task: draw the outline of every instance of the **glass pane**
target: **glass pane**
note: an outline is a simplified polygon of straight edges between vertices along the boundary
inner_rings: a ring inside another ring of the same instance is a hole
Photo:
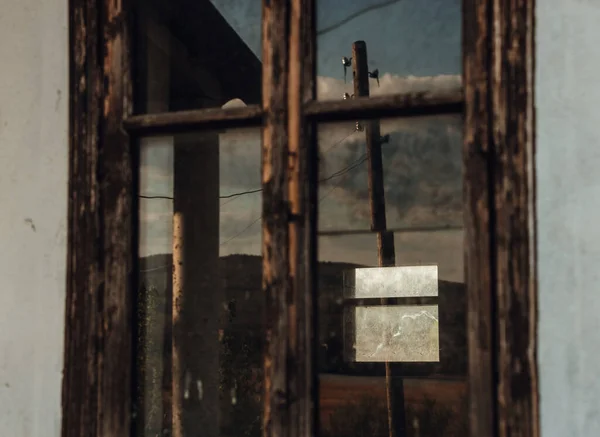
[[[137,33],[135,42],[136,64],[134,70],[137,113],[149,113],[240,105],[261,104],[261,2],[238,0],[136,0]]]
[[[459,85],[462,68],[461,45],[461,0],[317,0],[317,52],[318,100],[335,100],[343,98],[344,93],[353,94],[352,44],[356,41],[364,41],[366,45],[366,59],[371,95],[393,94],[432,88],[453,89]],[[341,59],[345,57],[348,61],[345,65]]]
[[[431,117],[384,119],[379,124],[382,155],[387,227],[391,229],[410,227],[462,227],[462,154],[463,132],[461,115],[448,115]],[[320,173],[319,200],[319,231],[354,230],[370,230],[371,219],[368,184],[367,140],[369,133],[365,130],[357,131],[355,122],[322,124],[319,128]]]
[[[320,162],[319,247],[319,338],[321,346],[319,360],[321,420],[324,435],[328,437],[388,436],[388,408],[392,411],[393,425],[398,435],[414,437],[464,437],[468,435],[467,389],[466,294],[464,275],[462,196],[462,117],[443,116],[414,119],[381,120],[381,136],[390,135],[382,145],[382,178],[385,195],[385,213],[388,229],[399,229],[392,237],[395,266],[379,267],[377,234],[369,232],[371,212],[366,151],[366,131],[356,131],[354,122],[321,125],[319,135]],[[391,401],[388,405],[386,380],[389,376]]]
[[[193,435],[238,437],[261,435],[262,389],[263,295],[261,291],[260,223],[261,209],[260,177],[260,129],[243,129],[229,131],[141,139],[139,272],[140,284],[138,299],[138,391],[136,399],[137,436]]]
[[[345,326],[350,328],[345,333],[344,349],[346,359],[357,363],[368,362],[439,362],[439,318],[437,305],[393,306],[362,306],[353,307],[345,311]],[[381,340],[391,334],[391,340],[386,344]]]
[[[461,231],[448,231],[439,233],[395,234],[397,265],[438,265],[438,303],[427,305],[377,305],[374,298],[365,303],[343,297],[344,277],[347,272],[377,265],[377,241],[375,235],[351,235],[319,238],[320,253],[319,286],[320,347],[319,368],[322,434],[329,437],[388,436],[385,361],[390,359],[395,390],[395,409],[403,398],[406,436],[467,436],[467,384],[466,293],[462,269],[463,235]],[[398,392],[399,384],[404,391]]]

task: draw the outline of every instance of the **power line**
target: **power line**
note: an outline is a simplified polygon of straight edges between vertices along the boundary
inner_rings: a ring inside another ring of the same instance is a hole
[[[357,132],[355,129],[354,130],[341,140],[336,143],[324,151],[323,154],[326,154],[338,146],[350,137]]]
[[[161,270],[168,268],[171,265],[167,264],[169,265],[164,265],[153,268],[142,270],[139,271],[139,273],[146,273]]]
[[[244,195],[249,194],[257,193],[263,191],[263,190],[264,189],[260,188],[258,189],[250,190],[231,194],[229,195],[224,196],[220,196],[221,199],[227,199]],[[356,133],[356,130],[353,130],[353,131],[343,138],[328,148],[324,153],[325,154],[329,152],[338,146],[346,140],[355,133]],[[224,203],[228,203],[230,202],[226,202]]]
[[[366,153],[363,156],[349,166],[337,171],[325,178],[318,181],[320,183],[326,182],[330,180],[346,174],[366,161]],[[258,189],[248,190],[218,197],[221,199],[230,199],[221,205],[222,206],[233,201],[243,195],[258,193],[264,190],[260,188]],[[249,229],[262,218],[262,214],[246,226],[246,227],[219,245],[222,246],[237,238]],[[354,130],[327,149],[324,153],[326,154],[345,141],[357,131]],[[140,198],[147,199],[156,199],[173,200],[173,196],[155,196],[139,195]],[[339,186],[339,183],[321,199],[320,198],[319,203]]]
[[[158,199],[169,200],[173,200],[173,197],[169,196],[151,195],[138,195],[139,198],[146,199]]]
[[[220,204],[220,207],[222,207],[227,204],[232,202],[239,198],[240,197],[234,197]]]
[[[346,174],[365,162],[367,158],[366,153],[362,157],[349,166],[336,172],[328,177],[319,181],[319,183],[327,181],[332,179]],[[233,240],[248,230],[262,218],[262,215],[255,219],[255,220],[242,230],[227,240],[220,244],[220,246],[224,245]],[[337,184],[322,197],[319,199],[319,203],[321,202],[328,196],[336,189],[341,185],[341,181]]]
[[[233,199],[245,195],[258,193],[263,191],[262,187],[255,189],[247,190],[226,195],[219,196],[219,199]],[[155,199],[171,200],[175,199],[171,196],[138,195],[140,198],[147,199]],[[343,138],[327,149],[324,153],[327,153],[333,149],[338,146],[346,140],[356,132],[354,129],[352,132]],[[222,206],[234,200],[230,200],[220,205]]]
[[[138,195],[139,198],[146,199],[151,199],[149,200],[156,199],[173,201],[175,199],[171,196],[158,196],[154,195],[150,196],[146,195]],[[236,200],[236,199],[240,197],[229,196],[225,196],[220,198],[228,198],[228,200],[220,204],[221,207]],[[255,190],[250,190],[247,194],[257,191]]]
[[[338,177],[343,175],[351,171],[363,163],[367,160],[367,156],[365,152],[359,159],[349,166],[343,169],[339,170],[331,175],[325,178],[320,180],[319,183],[322,183]]]
[[[319,199],[319,203],[320,203],[338,188],[340,184],[336,184],[326,193]]]
[[[386,231],[393,233],[405,234],[410,233],[423,233],[436,232],[459,231],[464,231],[464,225],[436,225],[434,226],[406,226],[394,228],[387,228]],[[369,235],[379,232],[371,229],[350,229],[348,230],[332,230],[318,231],[319,236],[333,237],[355,235]]]
[[[228,243],[236,238],[248,230],[262,218],[262,213],[260,216],[243,229],[228,239],[220,244],[220,246],[222,246]]]
[[[361,157],[349,166],[335,172],[329,176],[323,179],[319,180],[319,184],[330,180],[344,175],[356,168],[365,162],[367,158],[366,154],[363,154]],[[225,241],[219,244],[222,246],[237,238],[249,229],[255,224],[262,218],[262,214],[255,219],[247,226],[243,229]],[[320,199],[319,198],[319,203],[332,193],[336,189],[341,185],[341,182],[337,184]],[[147,196],[154,198],[162,198],[162,196]],[[328,149],[331,150],[335,145]],[[139,197],[145,197],[144,195]]]
[[[256,193],[263,191],[262,187],[258,189],[248,190],[247,191],[239,192],[227,195],[221,196],[218,198],[223,199],[228,199],[244,195]]]
[[[399,2],[401,0],[389,0],[383,2],[365,7],[359,10],[336,23],[317,31],[317,36],[321,36],[334,30],[335,30],[360,16],[372,11],[386,7]]]
[[[364,154],[359,160],[355,161],[355,163],[345,169],[338,171],[335,177],[341,176],[351,171],[363,163],[367,160],[366,154]],[[336,184],[326,193],[319,199],[319,203],[320,203],[337,189],[341,186],[343,180]],[[323,180],[326,181],[332,179],[332,176]]]

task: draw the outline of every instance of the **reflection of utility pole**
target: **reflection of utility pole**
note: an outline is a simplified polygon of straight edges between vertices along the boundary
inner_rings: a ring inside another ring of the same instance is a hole
[[[395,266],[395,257],[394,236],[392,232],[387,231],[382,159],[382,140],[379,120],[369,120],[364,123],[366,136],[368,167],[368,181],[371,215],[371,229],[377,232],[379,267]],[[405,437],[405,416],[403,380],[399,374],[399,363],[385,362],[389,437]],[[369,73],[368,66],[366,43],[362,41],[358,41],[353,44],[352,51],[352,58],[354,93],[355,97],[362,97],[369,96],[369,77],[377,77],[376,72]],[[382,304],[388,304],[387,299],[382,299]]]
[[[219,316],[223,299],[219,284],[219,136],[212,131],[199,134],[179,135],[175,138],[173,244],[173,266],[172,327],[173,331],[172,358],[172,437],[187,437],[192,436],[219,437],[219,355],[220,345],[218,336]]]

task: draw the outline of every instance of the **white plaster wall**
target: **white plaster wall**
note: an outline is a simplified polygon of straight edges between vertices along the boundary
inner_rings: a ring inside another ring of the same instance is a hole
[[[600,434],[600,0],[537,0],[536,41],[537,168],[538,212],[539,304],[539,355],[542,437],[592,437]]]
[[[0,436],[37,437],[58,437],[60,433],[60,408],[64,321],[66,242],[68,127],[68,40],[66,0],[2,0],[0,12]]]

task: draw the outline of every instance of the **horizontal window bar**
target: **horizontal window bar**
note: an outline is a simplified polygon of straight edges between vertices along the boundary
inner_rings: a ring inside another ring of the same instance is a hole
[[[456,372],[448,372],[444,367],[446,358],[445,353],[442,363],[436,362],[413,362],[391,363],[401,370],[401,374],[403,378],[416,379],[429,379],[433,378],[437,381],[443,381],[449,384],[467,382],[468,378],[463,374],[459,374]],[[320,373],[318,377],[321,383],[331,381],[338,383],[345,381],[351,384],[352,378],[368,373],[372,373],[374,377],[385,377],[384,362],[354,362],[352,365],[352,373],[344,374]],[[444,353],[441,350],[440,354]]]
[[[439,305],[439,297],[435,296],[412,296],[410,297],[399,297],[383,298],[379,297],[375,298],[344,298],[344,306],[356,307],[357,306],[422,306]],[[384,301],[381,299],[385,299],[385,304]]]
[[[465,226],[451,225],[445,225],[443,226],[418,226],[391,228],[386,229],[385,232],[394,233],[408,233],[431,232],[439,232],[453,230],[463,230]],[[318,232],[318,236],[337,236],[360,235],[377,233],[379,231],[368,229],[358,229],[354,230],[350,229],[348,230],[327,230]]]
[[[307,103],[305,107],[305,115],[315,121],[323,122],[330,121],[338,121],[360,119],[374,119],[394,117],[407,117],[430,116],[452,114],[462,114],[464,101],[462,89],[442,91],[427,91],[368,97],[361,97],[337,101],[312,101]]]
[[[124,122],[125,129],[131,134],[143,136],[173,134],[201,130],[225,128],[254,127],[262,125],[263,117],[263,110],[258,104],[239,108],[210,108],[195,110],[129,116]]]
[[[313,101],[306,103],[304,110],[306,116],[313,121],[335,121],[397,117],[406,117],[429,116],[452,114],[461,114],[463,110],[463,94],[461,88],[456,90],[416,92],[370,97],[364,97],[335,101]],[[263,109],[257,105],[240,108],[212,108],[164,113],[137,115],[128,117],[124,122],[125,129],[131,134],[142,136],[172,134],[199,130],[261,126],[263,119]]]

